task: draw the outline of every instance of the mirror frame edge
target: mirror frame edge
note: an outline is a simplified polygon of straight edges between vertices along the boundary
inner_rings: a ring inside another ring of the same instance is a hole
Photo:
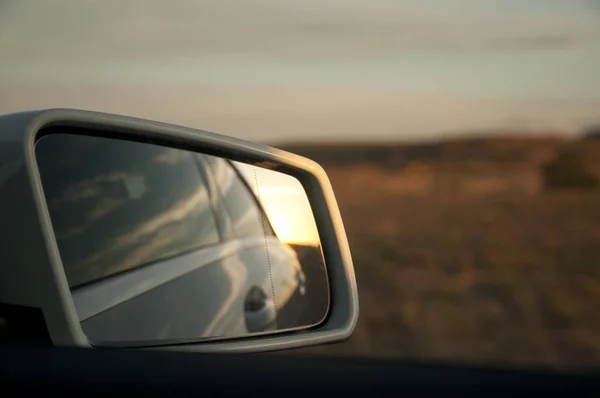
[[[270,162],[277,166],[273,169],[296,177],[303,185],[315,216],[323,250],[326,255],[330,289],[330,311],[324,322],[314,329],[302,330],[258,336],[250,336],[233,339],[154,347],[150,349],[207,352],[261,352],[304,347],[347,340],[353,332],[357,323],[359,312],[357,285],[350,251],[340,211],[329,179],[324,169],[314,161],[273,147],[207,131],[125,116],[75,109],[47,109],[0,116],[0,130],[7,126],[21,143],[22,155],[28,177],[29,192],[20,194],[30,195],[36,210],[47,258],[46,264],[33,265],[32,268],[50,266],[54,285],[41,293],[37,303],[45,314],[60,314],[60,321],[47,323],[51,339],[55,345],[92,347],[81,329],[60,258],[43,193],[40,177],[35,158],[34,147],[41,130],[49,126],[58,125],[106,130],[125,139],[145,141],[149,139],[172,143],[179,148],[198,152],[203,150],[208,153],[256,165],[263,162]]]

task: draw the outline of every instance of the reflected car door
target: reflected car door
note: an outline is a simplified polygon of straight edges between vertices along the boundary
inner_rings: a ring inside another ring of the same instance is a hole
[[[221,240],[220,244],[176,256],[121,276],[79,289],[75,292],[76,301],[84,312],[87,304],[101,296],[106,300],[106,292],[111,292],[111,298],[123,298],[106,310],[89,317],[89,310],[83,316],[83,329],[93,341],[114,341],[185,340],[203,337],[242,336],[249,333],[276,329],[277,309],[283,307],[297,288],[297,271],[300,267],[293,251],[278,240],[254,196],[229,163],[220,159],[213,168],[209,162],[186,152],[185,159],[195,158],[199,172],[196,184],[205,187]],[[133,286],[140,286],[140,294],[134,294]]]
[[[139,342],[162,340],[180,340],[227,335],[243,335],[246,331],[242,307],[234,299],[246,290],[246,266],[236,254],[242,249],[239,242],[223,240],[202,172],[189,152],[142,143],[74,135],[54,134],[40,139],[36,145],[36,155],[53,227],[62,261],[83,330],[92,343]]]

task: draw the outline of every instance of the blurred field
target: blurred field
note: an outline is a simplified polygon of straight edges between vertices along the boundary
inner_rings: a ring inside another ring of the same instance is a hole
[[[321,353],[366,356],[388,356],[412,360],[427,360],[511,366],[549,366],[571,370],[600,365],[600,193],[595,190],[545,191],[542,186],[541,167],[563,150],[575,151],[589,169],[596,173],[600,170],[600,143],[546,139],[533,140],[495,139],[486,141],[463,141],[424,148],[404,146],[381,148],[375,156],[371,147],[295,147],[285,148],[313,158],[323,164],[329,174],[336,193],[349,238],[357,274],[361,307],[359,324],[353,337],[345,343],[296,351],[308,354]]]

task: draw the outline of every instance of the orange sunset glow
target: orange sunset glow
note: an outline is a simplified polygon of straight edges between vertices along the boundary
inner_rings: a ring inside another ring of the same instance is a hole
[[[318,246],[320,242],[315,220],[306,194],[300,182],[294,177],[278,172],[242,163],[235,163],[238,169],[246,179],[256,194],[257,193],[277,236],[285,243]]]

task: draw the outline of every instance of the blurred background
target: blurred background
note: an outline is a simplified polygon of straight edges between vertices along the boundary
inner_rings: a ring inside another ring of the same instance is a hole
[[[600,365],[600,75],[600,1],[593,0],[421,0],[417,2],[337,0],[222,0],[50,1],[0,1],[0,113],[51,107],[72,107],[161,120],[271,144],[313,158],[328,170],[340,205],[354,257],[361,299],[360,321],[354,336],[345,343],[296,351],[298,355],[386,356],[413,361],[436,361],[521,367],[550,367],[575,371]]]

